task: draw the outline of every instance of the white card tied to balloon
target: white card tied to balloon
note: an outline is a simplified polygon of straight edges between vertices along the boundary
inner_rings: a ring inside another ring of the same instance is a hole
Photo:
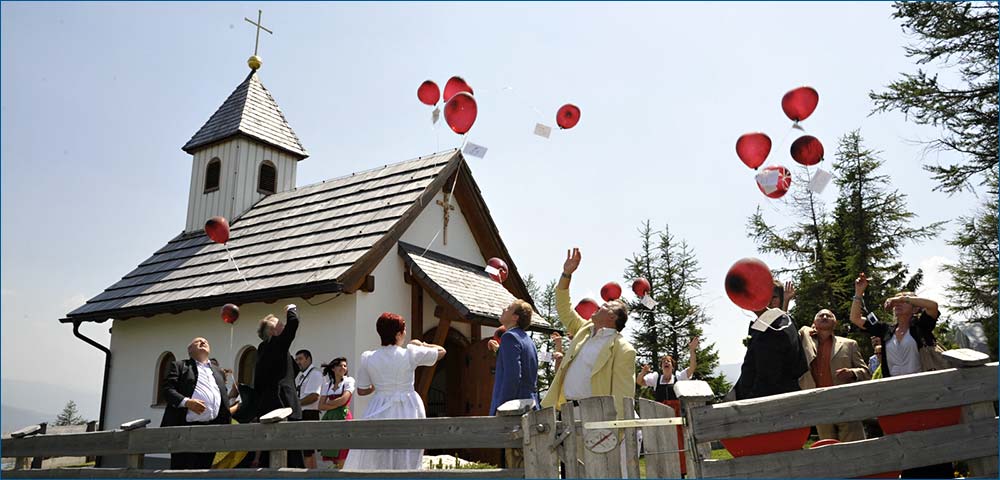
[[[468,141],[463,151],[466,154],[470,156],[479,158],[483,159],[487,151],[487,147],[482,146]]]
[[[538,361],[544,363],[549,363],[553,361],[552,353],[547,351],[539,351],[538,354]]]
[[[818,169],[817,173],[812,178],[808,186],[809,190],[818,194],[822,193],[832,178],[832,174],[822,169]]]
[[[640,303],[648,309],[652,310],[657,304],[657,303],[651,296],[647,294],[647,295],[643,296]]]
[[[499,276],[501,271],[497,268],[491,265],[487,265],[485,268],[485,271],[488,275],[493,276]]]
[[[765,194],[769,194],[778,190],[779,172],[776,170],[768,170],[758,173],[755,177],[757,182],[764,191]]]
[[[534,134],[549,139],[552,129],[552,128],[546,125],[537,122],[534,130]]]
[[[432,124],[436,124],[439,120],[441,111],[439,107],[436,107],[432,112]]]

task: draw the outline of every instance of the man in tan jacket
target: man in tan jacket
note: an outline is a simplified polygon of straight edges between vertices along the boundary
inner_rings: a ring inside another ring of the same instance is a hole
[[[829,309],[822,309],[815,315],[812,327],[802,327],[798,332],[809,370],[798,379],[802,390],[837,385],[870,379],[871,375],[855,341],[850,339],[834,335],[833,331],[836,324],[836,317]],[[817,432],[820,439],[835,439],[845,442],[865,439],[863,426],[860,421],[831,424],[817,425]]]
[[[572,308],[568,289],[573,272],[577,269],[581,260],[579,249],[574,249],[567,253],[562,275],[556,288],[556,305],[559,319],[568,332],[574,333],[573,339],[540,406],[561,408],[565,402],[596,396],[613,396],[618,419],[623,418],[623,397],[634,397],[635,385],[636,351],[621,333],[628,318],[628,310],[624,303],[618,300],[607,302],[588,320],[581,318]]]

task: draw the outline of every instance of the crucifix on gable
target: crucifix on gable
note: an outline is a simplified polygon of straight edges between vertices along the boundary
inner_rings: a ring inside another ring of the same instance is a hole
[[[450,211],[456,208],[449,202],[450,196],[450,192],[445,191],[443,194],[443,200],[438,200],[435,202],[443,208],[443,245],[447,245],[447,228],[449,223],[450,217]]]

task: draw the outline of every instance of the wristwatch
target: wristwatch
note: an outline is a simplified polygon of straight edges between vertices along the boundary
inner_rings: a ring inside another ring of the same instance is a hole
[[[572,275],[564,272],[562,274],[561,272],[561,277],[568,279],[571,279]]]

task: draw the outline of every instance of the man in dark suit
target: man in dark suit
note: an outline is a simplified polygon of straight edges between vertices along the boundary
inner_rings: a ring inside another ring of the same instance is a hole
[[[784,305],[784,290],[779,282],[775,282],[774,292],[768,309],[755,312],[758,316],[749,329],[749,339],[740,377],[733,389],[737,400],[761,397],[800,390],[798,379],[809,370],[799,338],[798,330],[791,318],[780,307]]]
[[[293,413],[289,417],[290,421],[301,420],[301,410],[295,386],[295,377],[298,372],[296,364],[289,351],[299,325],[296,306],[292,304],[286,306],[286,319],[282,321],[270,314],[259,322],[258,335],[262,341],[258,346],[256,363],[254,373],[254,389],[256,400],[256,412],[258,418],[276,409],[291,408]],[[287,454],[287,466],[293,468],[305,468],[301,451],[289,450]],[[260,468],[269,466],[269,452],[261,452],[257,464]]]
[[[160,427],[220,424],[230,424],[229,404],[225,388],[225,382],[222,371],[209,362],[210,346],[206,339],[199,337],[192,340],[188,347],[189,359],[172,362],[160,388],[168,402],[161,423]],[[171,469],[210,469],[216,452],[180,452],[171,454]]]

